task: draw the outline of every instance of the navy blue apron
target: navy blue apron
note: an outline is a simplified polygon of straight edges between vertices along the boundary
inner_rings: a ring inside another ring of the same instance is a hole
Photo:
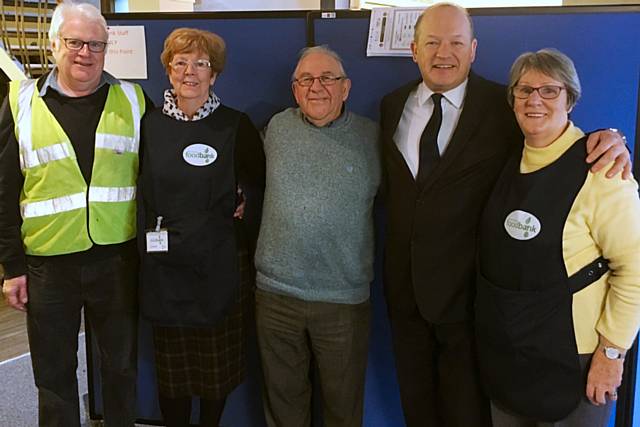
[[[233,217],[236,203],[235,142],[240,114],[221,105],[207,118],[191,122],[180,122],[155,110],[145,116],[143,127],[146,142],[140,179],[143,201],[138,207],[144,211],[145,224],[139,224],[138,233],[141,251],[141,272],[140,309],[143,316],[155,324],[164,326],[211,327],[224,317],[239,295],[240,282],[235,224]],[[157,215],[163,217],[161,226],[169,230],[169,252],[147,253],[145,249],[145,231],[155,227]],[[206,144],[208,152],[215,151],[217,158],[207,166],[196,166],[187,162],[188,155],[195,156],[189,149],[194,144]]]
[[[514,156],[507,163],[486,206],[481,223],[476,309],[478,351],[482,380],[491,399],[517,414],[539,421],[555,421],[565,418],[578,404],[585,391],[585,377],[580,367],[573,325],[572,308],[573,294],[599,279],[607,270],[607,262],[600,257],[569,278],[563,260],[562,244],[563,230],[573,203],[587,176],[590,165],[585,163],[586,151],[584,138],[575,143],[555,162],[533,173],[523,174],[519,172],[520,156]]]

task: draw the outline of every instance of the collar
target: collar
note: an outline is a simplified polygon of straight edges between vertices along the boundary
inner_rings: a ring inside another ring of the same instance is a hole
[[[557,160],[566,150],[572,146],[574,142],[583,137],[584,133],[570,121],[569,121],[566,129],[557,139],[550,144],[544,147],[535,147],[527,145],[525,141],[521,163],[524,167],[521,166],[521,172],[525,173],[537,170]]]
[[[216,94],[212,91],[210,91],[208,98],[201,107],[197,110],[192,118],[190,118],[178,107],[177,98],[173,89],[167,89],[164,93],[164,102],[162,110],[162,113],[179,121],[197,121],[206,118],[218,108],[220,104],[220,100]]]
[[[346,111],[345,103],[343,102],[340,115],[337,118],[323,126],[317,126],[314,124],[307,118],[299,107],[298,108],[300,115],[305,123],[317,128],[327,128],[336,127],[340,125],[345,121],[347,116]]]
[[[58,72],[57,67],[54,67],[50,73],[47,76],[42,87],[40,88],[39,92],[39,96],[43,98],[49,89],[53,89],[61,95],[68,96],[60,87],[57,80]],[[98,84],[94,90],[94,92],[101,88],[105,84],[111,85],[120,84],[119,80],[112,75],[106,71],[103,71],[100,80]]]
[[[446,92],[442,93],[444,99],[445,99],[454,107],[458,110],[462,108],[468,82],[468,77],[458,86]],[[430,89],[423,81],[418,86],[416,94],[419,106],[424,106],[435,92]]]

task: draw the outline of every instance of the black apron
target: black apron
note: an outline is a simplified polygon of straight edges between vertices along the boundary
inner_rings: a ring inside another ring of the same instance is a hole
[[[141,283],[140,302],[142,315],[154,324],[169,326],[211,327],[221,320],[239,295],[239,274],[236,233],[233,216],[236,203],[236,187],[234,155],[240,113],[220,105],[209,117],[195,122],[180,122],[165,115],[158,109],[147,115],[142,123],[145,144],[140,184],[143,201],[138,207],[144,211],[144,223],[139,225],[138,233],[141,256]],[[145,231],[155,228],[157,215],[163,217],[161,227],[169,230],[169,252],[146,253]],[[216,152],[216,160],[204,166],[191,165],[186,159],[201,155],[184,149],[201,143],[207,146],[207,153]]]
[[[540,170],[527,174],[519,173],[520,156],[514,156],[507,163],[485,208],[481,224],[476,309],[476,329],[481,376],[491,399],[519,415],[541,421],[555,421],[565,418],[578,404],[585,391],[585,377],[580,367],[573,325],[572,308],[573,294],[599,279],[607,270],[607,263],[601,257],[571,276],[567,276],[562,250],[563,230],[572,205],[588,174],[589,165],[585,163],[586,151],[584,138],[575,143],[556,161]]]

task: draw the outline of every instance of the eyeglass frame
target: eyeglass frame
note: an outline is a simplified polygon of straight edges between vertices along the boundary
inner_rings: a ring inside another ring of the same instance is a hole
[[[292,80],[293,83],[297,83],[301,87],[312,87],[317,79],[323,87],[335,85],[338,81],[343,80],[349,78],[345,75],[341,76],[325,75],[319,76],[306,76]],[[301,83],[302,80],[310,81],[310,84],[306,85]],[[323,83],[322,79],[329,79]]]
[[[543,99],[550,100],[558,98],[562,92],[562,90],[566,90],[566,87],[557,85],[544,85],[536,87],[531,86],[527,85],[516,85],[512,88],[511,92],[514,98],[519,99],[527,99],[535,92],[537,92],[539,96]],[[546,88],[550,88],[559,89],[556,95],[552,97],[548,97],[542,94],[540,90]],[[516,88],[528,88],[532,90],[524,97],[516,96]]]
[[[84,47],[86,45],[89,51],[93,53],[101,53],[105,52],[106,48],[108,45],[108,41],[106,42],[99,40],[92,40],[86,41],[79,39],[71,37],[60,37],[64,44],[66,48],[72,51],[81,51]],[[78,42],[82,43],[79,48],[70,47],[69,42],[74,42]],[[102,46],[102,50],[95,50],[90,47],[92,43]]]
[[[190,64],[193,68],[193,69],[199,72],[204,71],[208,69],[212,69],[213,64],[210,60],[206,59],[200,59],[193,61],[191,60],[179,59],[178,62],[184,62],[184,69],[179,69],[183,67],[181,66],[176,67],[174,64],[175,61],[171,61],[168,65],[174,70],[183,74],[188,68]],[[197,64],[199,63],[206,63],[206,66],[204,68],[200,68]]]

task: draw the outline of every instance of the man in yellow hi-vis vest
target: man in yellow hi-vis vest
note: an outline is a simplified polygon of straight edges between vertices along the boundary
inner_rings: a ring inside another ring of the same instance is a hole
[[[0,260],[5,270],[3,292],[10,306],[26,312],[33,371],[39,399],[39,426],[80,426],[77,380],[77,338],[82,307],[89,327],[98,344],[102,379],[103,414],[107,426],[134,426],[136,400],[137,262],[135,243],[135,190],[138,167],[139,123],[145,109],[145,96],[139,86],[118,80],[103,70],[108,34],[105,20],[96,8],[87,4],[61,3],[54,12],[49,35],[56,65],[52,72],[39,79],[11,82],[8,95],[0,109]]]

